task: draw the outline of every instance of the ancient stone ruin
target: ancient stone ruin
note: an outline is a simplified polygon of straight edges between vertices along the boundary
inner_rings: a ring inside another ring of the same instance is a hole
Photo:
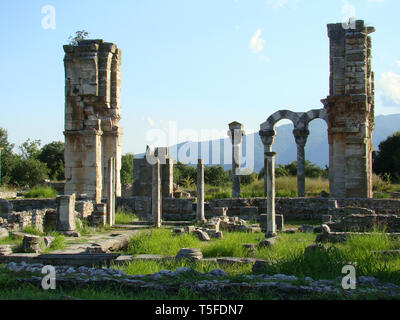
[[[109,178],[107,171],[108,162],[111,157],[115,157],[115,192],[117,196],[121,195],[120,177],[121,159],[121,139],[122,131],[118,124],[121,118],[120,111],[121,51],[115,44],[105,42],[101,40],[84,40],[75,45],[64,45],[65,56],[64,60],[65,68],[65,174],[66,181],[65,188],[65,194],[86,194],[97,203],[107,196],[107,185]]]
[[[305,156],[304,149],[309,133],[308,126],[311,121],[318,118],[325,120],[328,126],[329,156],[329,171],[330,195],[334,198],[354,197],[367,198],[372,198],[372,137],[374,113],[374,77],[371,68],[371,38],[369,34],[374,32],[375,28],[365,26],[364,21],[357,20],[355,29],[344,29],[341,23],[328,25],[328,35],[330,39],[330,92],[328,97],[322,101],[324,108],[304,112],[294,112],[287,110],[278,111],[272,115],[261,125],[259,134],[264,145],[265,157],[265,193],[267,197],[269,180],[267,166],[269,159],[268,153],[272,151],[272,147],[276,133],[274,129],[277,122],[283,119],[291,120],[295,126],[293,132],[297,147],[298,179],[298,197],[305,197]]]

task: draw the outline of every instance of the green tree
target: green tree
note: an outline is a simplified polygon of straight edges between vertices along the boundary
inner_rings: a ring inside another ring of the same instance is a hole
[[[64,155],[65,143],[58,141],[59,142],[54,141],[42,147],[37,157],[37,159],[46,164],[46,165],[49,170],[49,178],[52,180],[64,180],[64,167],[65,169]]]
[[[88,36],[89,34],[90,33],[84,30],[80,30],[82,31],[76,31],[75,35],[68,38],[69,44],[72,45],[77,46],[79,42],[80,41],[85,40]]]
[[[37,159],[32,158],[24,159],[18,157],[11,171],[10,176],[10,184],[20,187],[24,187],[27,186],[32,187],[38,184],[42,181],[48,177],[48,169],[46,165]]]
[[[1,184],[8,184],[10,180],[10,174],[16,160],[15,159],[19,157],[13,154],[13,152],[14,144],[10,143],[8,140],[8,133],[6,129],[0,127],[0,148],[4,148],[1,152]]]
[[[124,155],[123,155],[121,159],[121,169],[120,173],[121,181],[122,184],[129,184],[133,183],[133,164],[134,156],[132,153],[128,153]]]
[[[197,172],[196,167],[186,164],[179,162],[177,162],[174,166],[174,180],[178,185],[185,186],[187,182],[190,178],[191,181],[196,182],[197,180]]]
[[[229,177],[228,172],[224,170],[224,168],[220,165],[216,165],[218,166],[205,166],[204,173],[204,177],[205,183],[209,184],[213,186],[221,186],[225,184],[225,183],[229,181]]]
[[[21,154],[23,160],[30,159],[37,159],[38,155],[40,154],[40,150],[41,140],[36,140],[30,141],[32,140],[28,139],[19,147]]]
[[[328,178],[328,168],[327,166],[323,169],[307,160],[305,162],[305,176],[309,178],[317,178],[319,177]],[[280,164],[275,170],[275,173],[276,177],[289,176],[297,176],[297,161],[292,162],[292,163],[285,165]],[[262,168],[258,176],[259,179],[263,179],[264,175],[264,168]]]
[[[386,173],[392,177],[392,181],[400,182],[400,131],[398,131],[389,136],[386,140],[382,141],[379,145],[379,151],[373,153],[373,170],[377,175],[384,176]]]

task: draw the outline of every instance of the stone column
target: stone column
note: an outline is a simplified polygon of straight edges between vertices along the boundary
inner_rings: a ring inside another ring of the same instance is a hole
[[[115,178],[115,166],[116,162],[114,157],[110,157],[108,161],[107,180],[107,223],[111,226],[113,226],[115,222],[115,200],[116,192],[115,187],[116,183]]]
[[[70,195],[62,195],[56,197],[57,209],[57,216],[56,231],[73,231],[76,229],[75,220],[75,194]]]
[[[267,221],[267,237],[272,237],[276,235],[275,207],[275,160],[276,152],[265,152],[266,159],[267,185],[267,216],[268,214]]]
[[[261,139],[264,146],[264,196],[267,197],[268,193],[268,182],[267,184],[269,177],[268,178],[267,162],[267,158],[266,154],[272,152],[272,146],[276,135],[276,131],[274,130],[260,130],[259,133]]]
[[[205,189],[204,182],[204,164],[202,159],[198,159],[197,170],[197,221],[201,222],[205,222],[206,221],[205,217],[204,206],[204,193]]]
[[[243,125],[237,122],[233,122],[229,124],[229,128],[228,135],[231,141],[232,145],[232,198],[240,198],[240,155],[241,151],[240,146],[243,137],[245,133],[243,129]]]
[[[160,165],[160,161],[161,160],[157,159],[156,164],[153,165],[152,184],[152,213],[154,224],[156,228],[160,228],[162,223],[161,218],[162,220],[162,216],[161,209],[162,211],[161,200],[162,202],[161,195],[161,182]]]
[[[297,129],[293,130],[293,135],[294,133],[295,140],[297,147],[297,183],[298,197],[305,197],[305,146],[309,133],[308,129],[302,128],[304,129]]]

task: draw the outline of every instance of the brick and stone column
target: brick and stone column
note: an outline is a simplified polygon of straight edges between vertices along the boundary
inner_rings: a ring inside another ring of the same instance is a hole
[[[265,152],[266,160],[267,182],[267,216],[268,214],[267,221],[267,237],[271,237],[276,235],[275,207],[275,162],[276,152]]]
[[[153,166],[152,183],[152,213],[154,224],[156,228],[160,228],[162,224],[162,207],[161,200],[162,202],[161,187],[161,180],[160,165],[160,161],[158,158]]]
[[[202,159],[198,159],[197,170],[197,221],[200,222],[204,222],[206,221],[205,217],[204,204],[204,194],[205,190],[204,181],[204,164]]]
[[[328,34],[330,41],[330,92],[328,97],[322,101],[328,113],[328,137],[330,148],[329,170],[330,180],[330,195],[335,198],[353,197],[372,198],[372,153],[373,149],[372,142],[372,135],[374,124],[374,75],[372,71],[371,38],[369,34],[374,32],[375,28],[366,26],[362,20],[356,20],[354,29],[344,29],[342,23],[328,24]]]
[[[121,166],[121,142],[122,130],[118,124],[121,118],[120,107],[121,72],[121,51],[115,44],[97,40],[82,40],[76,45],[64,45],[65,55],[64,59],[65,73],[65,165],[65,194],[86,194],[97,203],[107,196],[107,165],[109,157],[116,157],[116,193],[119,197],[121,192],[119,174]]]
[[[240,198],[240,158],[241,150],[240,146],[242,141],[242,139],[245,133],[243,129],[243,125],[237,122],[233,122],[229,124],[228,137],[229,135],[232,145],[232,198]]]
[[[276,131],[274,130],[260,130],[259,133],[261,139],[264,146],[264,196],[267,197],[268,193],[268,182],[267,184],[269,177],[268,178],[267,162],[267,153],[272,152],[272,147],[276,135]]]
[[[309,129],[294,129],[293,132],[295,140],[297,147],[297,183],[298,197],[305,197],[305,146],[309,133]]]

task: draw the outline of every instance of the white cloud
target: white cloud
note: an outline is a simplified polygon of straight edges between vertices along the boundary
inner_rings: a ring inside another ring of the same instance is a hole
[[[155,124],[152,118],[151,117],[147,117],[147,119],[146,119],[148,124],[151,126],[154,126]]]
[[[264,61],[268,61],[269,60],[268,57],[264,56],[262,53],[262,52],[264,49],[265,40],[261,38],[262,30],[260,29],[259,28],[251,38],[249,44],[250,49],[257,55],[258,55],[260,59]]]
[[[264,48],[265,40],[261,38],[260,37],[262,33],[262,29],[258,29],[255,34],[251,37],[250,42],[250,46],[251,50],[255,53],[260,53]]]
[[[267,1],[269,5],[273,8],[277,8],[282,7],[289,1],[287,0],[269,0]]]
[[[389,99],[396,104],[400,104],[400,75],[397,74],[391,71],[387,72],[382,73],[379,83],[379,86],[383,92],[385,97]]]
[[[399,66],[400,68],[400,60],[398,61],[396,61],[397,66]]]

